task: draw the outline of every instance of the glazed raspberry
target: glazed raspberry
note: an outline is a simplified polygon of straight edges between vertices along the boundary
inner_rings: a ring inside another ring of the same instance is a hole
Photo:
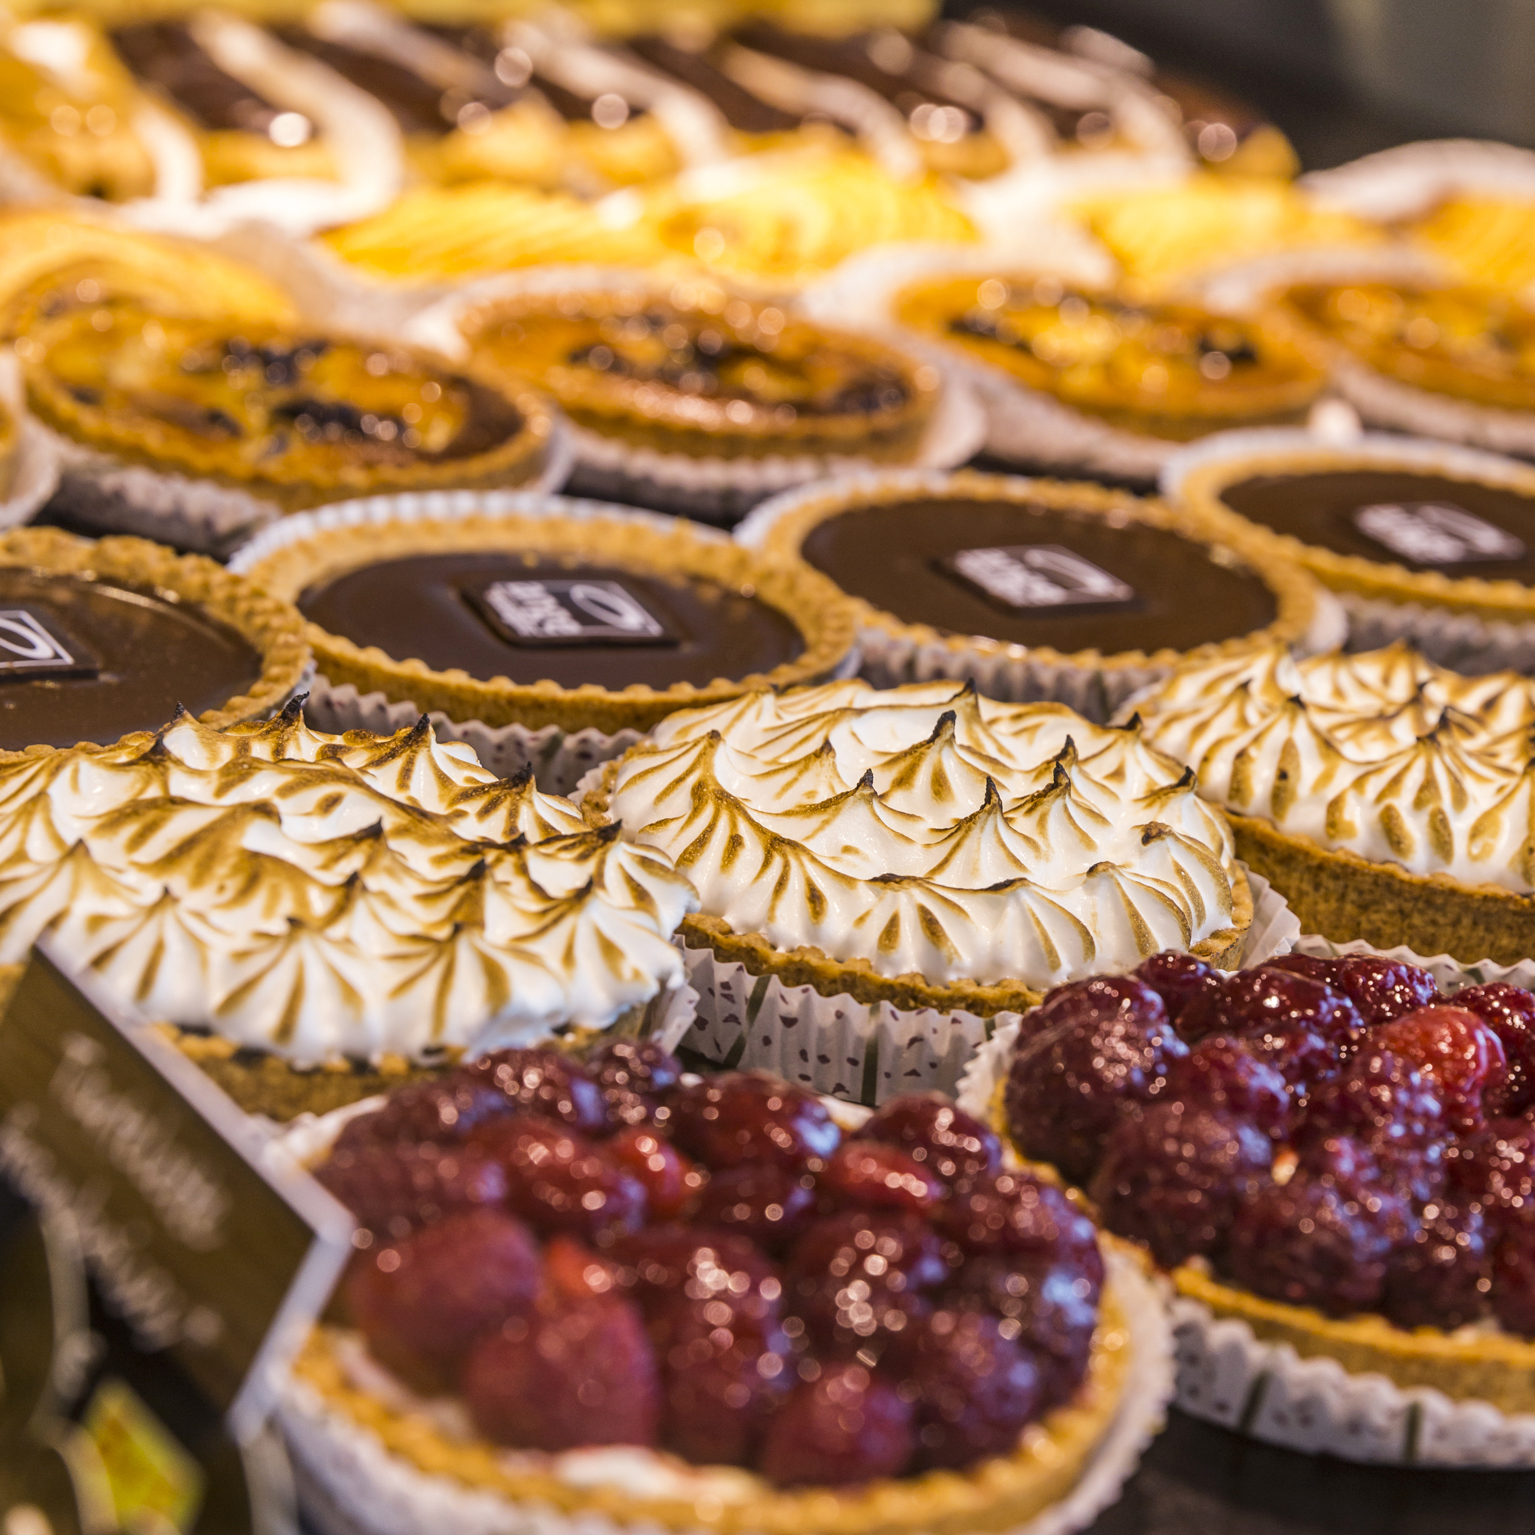
[[[460,1071],[471,1081],[490,1083],[502,1093],[512,1109],[557,1121],[588,1135],[604,1135],[612,1129],[600,1089],[577,1061],[553,1051],[532,1049],[504,1049],[485,1055]]]
[[[1165,1099],[1195,1108],[1226,1112],[1248,1120],[1274,1139],[1282,1139],[1290,1124],[1294,1102],[1282,1071],[1255,1055],[1248,1042],[1225,1036],[1211,1036],[1194,1046],[1187,1058],[1173,1063],[1168,1072]]]
[[[813,1379],[802,1381],[770,1422],[758,1462],[759,1472],[778,1485],[850,1485],[898,1475],[909,1465],[915,1445],[912,1407],[893,1387],[859,1363],[826,1364]]]
[[[1332,1316],[1345,1316],[1377,1307],[1381,1297],[1393,1238],[1380,1219],[1345,1197],[1332,1181],[1299,1169],[1286,1185],[1267,1185],[1239,1211],[1229,1236],[1225,1271],[1240,1285],[1261,1296],[1295,1305],[1313,1306]]]
[[[1510,1332],[1523,1337],[1535,1337],[1535,1221],[1528,1212],[1522,1212],[1519,1219],[1509,1224],[1500,1239],[1494,1257],[1490,1296],[1493,1313],[1501,1325]]]
[[[1110,1231],[1145,1242],[1160,1265],[1172,1269],[1193,1255],[1216,1256],[1222,1252],[1236,1212],[1266,1182],[1273,1153],[1272,1141],[1252,1124],[1226,1112],[1186,1109],[1178,1103],[1163,1103],[1122,1120],[1111,1133],[1090,1193]]]
[[[1051,1262],[1070,1261],[1101,1283],[1103,1272],[1096,1231],[1090,1219],[1075,1207],[1061,1189],[1023,1172],[1004,1172],[991,1178],[976,1179],[957,1188],[951,1201],[939,1209],[934,1220],[941,1232],[967,1254],[978,1256],[1025,1256]]]
[[[714,1171],[741,1165],[771,1163],[790,1171],[816,1170],[840,1143],[840,1132],[817,1097],[770,1077],[734,1072],[681,1088],[672,1095],[672,1135],[679,1146]]]
[[[1265,968],[1283,969],[1340,989],[1341,968],[1339,960],[1335,958],[1312,956],[1296,953],[1274,956],[1263,963]]]
[[[652,1218],[663,1221],[674,1219],[696,1198],[707,1182],[707,1175],[680,1152],[657,1130],[644,1124],[637,1124],[619,1132],[604,1148],[611,1161],[634,1176],[644,1189],[647,1209]]]
[[[1448,1123],[1459,1134],[1471,1133],[1484,1123],[1483,1094],[1488,1087],[1500,1088],[1507,1073],[1507,1060],[1498,1034],[1476,1014],[1458,1006],[1446,1005],[1424,1008],[1408,1013],[1374,1030],[1372,1045],[1391,1051],[1417,1068],[1439,1097]]]
[[[629,1125],[668,1120],[669,1112],[662,1100],[679,1081],[682,1069],[679,1061],[655,1041],[648,1039],[620,1039],[604,1044],[583,1063],[607,1103],[609,1117],[616,1123]]]
[[[1358,1140],[1344,1136],[1331,1136],[1307,1142],[1298,1152],[1298,1170],[1337,1189],[1346,1202],[1358,1207],[1368,1221],[1386,1233],[1395,1247],[1412,1239],[1420,1222],[1418,1210],[1429,1206],[1443,1191],[1442,1165],[1424,1162],[1420,1154],[1411,1152],[1371,1151]]]
[[[1043,1408],[1058,1405],[1074,1395],[1085,1375],[1097,1322],[1102,1279],[1101,1260],[1097,1265],[1095,1277],[1089,1266],[1070,1260],[1018,1257],[986,1257],[970,1260],[941,1299],[945,1306],[985,1310],[999,1319],[1004,1335],[1013,1337],[1033,1354],[1041,1372]]]
[[[627,1270],[623,1282],[647,1310],[664,1294],[685,1287],[701,1295],[732,1293],[738,1296],[759,1288],[765,1280],[774,1280],[773,1305],[782,1297],[782,1286],[772,1261],[753,1241],[738,1233],[692,1225],[670,1224],[653,1226],[618,1236],[606,1251]]]
[[[736,1232],[770,1249],[779,1250],[793,1242],[816,1214],[816,1194],[813,1180],[809,1174],[794,1174],[772,1164],[731,1168],[713,1175],[700,1196],[693,1216],[699,1224]]]
[[[1454,1143],[1448,1149],[1445,1165],[1451,1200],[1458,1203],[1473,1203],[1484,1211],[1492,1225],[1500,1231],[1508,1216],[1526,1208],[1535,1209],[1535,1126],[1525,1120],[1495,1119],[1481,1133]]]
[[[1375,1027],[1422,1007],[1444,1001],[1430,972],[1419,967],[1373,955],[1343,955],[1337,960],[1338,978],[1333,984],[1340,986],[1354,1002],[1368,1027]]]
[[[1156,991],[1163,1001],[1169,1018],[1176,1026],[1181,1016],[1191,1004],[1217,990],[1223,978],[1218,970],[1190,954],[1169,950],[1152,956],[1138,966],[1133,974]]]
[[[1333,1135],[1356,1138],[1371,1151],[1397,1150],[1423,1151],[1445,1139],[1447,1131],[1441,1101],[1432,1086],[1408,1060],[1373,1044],[1353,1059],[1340,1076],[1319,1084],[1312,1093],[1297,1138],[1298,1145]]]
[[[1180,1021],[1180,1033],[1192,1042],[1217,1033],[1253,1040],[1256,1054],[1275,1057],[1292,1085],[1306,1085],[1335,1068],[1337,1061],[1350,1056],[1363,1040],[1364,1026],[1357,1009],[1343,992],[1310,977],[1267,965],[1234,974],[1222,983],[1220,990],[1189,1009]],[[1327,1048],[1325,1056],[1316,1053],[1307,1036],[1317,1035]],[[1305,1056],[1288,1065],[1297,1044],[1305,1044]]]
[[[1488,1023],[1497,1034],[1505,1052],[1508,1069],[1503,1083],[1490,1085],[1483,1098],[1487,1112],[1498,1115],[1519,1114],[1535,1103],[1535,993],[1500,982],[1462,989],[1454,995],[1454,1005],[1471,1011]]]
[[[946,1183],[997,1171],[1001,1160],[1000,1140],[990,1128],[936,1094],[912,1094],[893,1099],[876,1112],[857,1133],[855,1140],[872,1140],[900,1146],[924,1169]]]
[[[336,1150],[316,1172],[317,1179],[366,1227],[392,1237],[403,1236],[415,1227],[429,1224],[449,1214],[483,1206],[500,1206],[507,1198],[508,1180],[498,1160],[474,1143],[444,1146],[433,1143],[374,1141]]]
[[[900,1209],[922,1215],[948,1193],[943,1184],[901,1148],[874,1141],[863,1140],[844,1143],[829,1159],[817,1179],[818,1186],[835,1208]]]
[[[1189,1051],[1170,1027],[1159,996],[1131,978],[1109,978],[1055,991],[1038,1012],[1065,1016],[1043,1028],[1026,1023],[1009,1075],[1004,1104],[1012,1137],[1026,1156],[1054,1164],[1069,1181],[1085,1185],[1097,1164],[1103,1140],[1123,1110],[1154,1098],[1162,1089],[1169,1066]]]
[[[852,1211],[818,1219],[794,1245],[785,1268],[787,1310],[802,1318],[814,1338],[832,1351],[850,1353],[866,1346],[881,1350],[901,1341],[912,1319],[930,1310],[929,1295],[950,1277],[938,1234],[919,1217],[905,1213]]]
[[[345,1294],[350,1313],[377,1359],[418,1390],[438,1390],[450,1384],[462,1359],[479,1336],[530,1310],[542,1282],[542,1262],[536,1245],[523,1223],[501,1212],[483,1209],[452,1215],[395,1243],[359,1254],[348,1275]]]
[[[1033,1357],[1004,1328],[996,1318],[970,1310],[940,1310],[918,1324],[911,1380],[917,1389],[917,1467],[957,1469],[983,1458],[1014,1450],[1023,1428],[1041,1412],[1044,1396],[1040,1370]]]
[[[1488,1312],[1491,1265],[1484,1219],[1478,1208],[1430,1205],[1409,1240],[1395,1248],[1389,1260],[1382,1309],[1387,1318],[1402,1328],[1431,1327],[1449,1330],[1477,1320]]]
[[[611,1294],[575,1300],[559,1297],[483,1336],[467,1356],[460,1387],[478,1430],[495,1443],[555,1452],[591,1445],[623,1444],[653,1446],[658,1441],[660,1390],[655,1359],[637,1309],[621,1296]]]
[[[343,1127],[333,1149],[348,1150],[368,1142],[415,1141],[455,1142],[465,1139],[478,1124],[509,1112],[504,1095],[490,1084],[453,1073],[443,1078],[413,1083],[393,1093],[380,1109],[351,1119]]]
[[[593,1240],[616,1231],[635,1229],[645,1216],[644,1186],[578,1132],[564,1125],[528,1115],[516,1115],[482,1125],[469,1142],[500,1162],[507,1179],[507,1204],[542,1233],[566,1232]]]

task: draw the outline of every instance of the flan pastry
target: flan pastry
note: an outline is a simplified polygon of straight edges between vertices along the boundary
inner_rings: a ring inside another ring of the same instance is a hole
[[[1148,741],[1197,772],[1202,792],[1230,815],[1238,853],[1290,900],[1306,931],[1387,948],[1406,943],[1416,953],[1513,964],[1530,953],[1535,934],[1531,897],[1535,883],[1526,781],[1532,770],[1530,735],[1535,699],[1529,679],[1507,672],[1468,678],[1436,666],[1404,644],[1381,650],[1298,661],[1276,646],[1250,656],[1191,662],[1137,703]]]
[[[609,829],[589,829],[571,802],[537,792],[530,779],[496,780],[464,746],[436,742],[427,721],[391,737],[322,735],[305,727],[297,701],[268,723],[214,728],[182,715],[167,727],[107,746],[28,755],[0,764],[0,842],[8,851],[0,892],[6,921],[0,963],[20,964],[38,936],[132,1010],[162,1025],[247,1109],[284,1118],[364,1097],[384,1080],[499,1045],[529,1043],[559,1032],[633,1025],[680,977],[681,958],[667,940],[694,897],[664,856],[627,845]]]
[[[554,427],[547,407],[529,390],[511,394],[493,382],[401,348],[293,329],[193,319],[109,293],[93,301],[76,286],[42,300],[29,327],[24,372],[30,409],[56,435],[64,461],[63,495],[78,516],[99,524],[150,527],[178,513],[188,523],[208,509],[213,539],[277,513],[387,491],[526,484],[542,471]]]
[[[865,673],[889,682],[968,674],[989,696],[1023,699],[1076,685],[1069,702],[1104,719],[1122,699],[1191,654],[1235,654],[1276,641],[1312,646],[1341,639],[1341,620],[1299,568],[1268,554],[1239,532],[1228,540],[1162,504],[1091,486],[960,472],[951,476],[895,474],[806,492],[793,502],[781,501],[744,534],[772,557],[795,556],[833,580],[856,603]]]
[[[80,539],[58,530],[37,528],[0,533],[0,760],[18,752],[43,753],[84,741],[104,746],[165,725],[183,706],[210,727],[221,727],[262,717],[282,705],[305,676],[311,656],[297,612],[210,561],[134,538]]]
[[[1005,704],[949,680],[883,691],[852,681],[780,693],[758,692],[732,702],[677,714],[603,772],[600,792],[587,803],[607,808],[630,839],[673,852],[699,891],[701,908],[681,929],[687,944],[788,987],[809,986],[822,998],[916,1008],[986,1017],[1031,1006],[1051,985],[1106,967],[1126,967],[1167,945],[1225,962],[1238,951],[1253,915],[1251,895],[1220,812],[1197,795],[1192,775],[1143,742],[1139,724],[1105,730],[1057,703]]]
[[[1520,623],[1535,615],[1535,471],[1516,461],[1437,444],[1384,436],[1328,447],[1313,437],[1280,433],[1212,443],[1167,466],[1168,494],[1197,514],[1222,519],[1235,514],[1273,535],[1278,552],[1305,565],[1328,585],[1348,596],[1424,605]]]
[[[369,521],[358,525],[298,524],[267,554],[242,567],[261,587],[295,601],[306,617],[322,670],[331,683],[441,711],[452,721],[608,733],[648,729],[675,710],[737,698],[754,688],[823,680],[848,660],[854,629],[847,605],[824,578],[791,562],[768,564],[718,535],[626,516],[615,508],[613,515],[474,515]]]
[[[1528,289],[1535,280],[1535,263],[1530,254],[1535,235],[1535,199],[1464,195],[1448,197],[1409,226],[1412,240],[1452,268],[1467,284],[1513,293]]]
[[[365,1224],[334,1321],[313,1332],[280,1412],[298,1466],[363,1529],[461,1527],[472,1507],[486,1528],[513,1528],[533,1507],[561,1535],[596,1521],[613,1530],[839,1532],[843,1535],[1003,1528],[1037,1520],[1093,1478],[1095,1505],[1112,1497],[1157,1425],[1171,1362],[1153,1294],[1124,1245],[1103,1240],[1056,1185],[1000,1167],[996,1136],[934,1095],[899,1097],[861,1128],[838,1129],[844,1110],[773,1078],[735,1072],[679,1088],[677,1060],[645,1046],[641,1057],[601,1048],[583,1064],[522,1050],[487,1057],[482,1070],[290,1133],[285,1143]],[[423,1164],[409,1117],[474,1100],[474,1118],[454,1111],[453,1165],[476,1170],[431,1207],[392,1172]],[[850,1189],[843,1168],[892,1165],[915,1169],[916,1196],[895,1207],[873,1187]],[[455,1268],[479,1275],[472,1311],[463,1310]],[[545,1074],[569,1086],[567,1098],[546,1104]],[[1029,1232],[1024,1253],[998,1232]],[[685,1199],[647,1173],[663,1167]],[[758,1186],[801,1191],[772,1202]],[[584,1194],[577,1208],[556,1208],[570,1190]]]
[[[709,283],[678,283],[667,289],[645,285],[532,293],[471,308],[458,322],[475,362],[501,376],[524,377],[552,395],[575,425],[602,438],[666,453],[711,458],[818,455],[898,461],[916,456],[941,393],[938,371],[883,343],[788,316],[782,308],[735,297]]]

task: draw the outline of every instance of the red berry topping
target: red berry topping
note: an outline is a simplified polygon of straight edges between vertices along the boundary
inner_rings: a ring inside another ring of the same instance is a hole
[[[1039,1368],[1035,1360],[995,1317],[971,1310],[940,1310],[918,1324],[911,1380],[917,1388],[917,1466],[924,1468],[961,1468],[979,1458],[1003,1454],[1015,1448],[1023,1428],[1039,1413],[1045,1396]]]
[[[1507,1059],[1507,1071],[1502,1084],[1491,1084],[1483,1098],[1487,1112],[1498,1115],[1519,1114],[1535,1103],[1535,994],[1501,982],[1462,989],[1454,995],[1454,1006],[1471,1011],[1488,1023],[1498,1035]]]
[[[966,1253],[974,1255],[1026,1256],[1052,1262],[1067,1260],[1082,1265],[1101,1282],[1103,1270],[1095,1229],[1090,1219],[1074,1206],[1062,1190],[1025,1173],[1004,1172],[994,1177],[975,1180],[956,1189],[953,1199],[935,1214],[941,1232]]]
[[[1167,1010],[1159,994],[1145,981],[1134,976],[1101,976],[1061,985],[1047,994],[1039,1007],[1024,1017],[1023,1036],[1027,1037],[1067,1023],[1103,1023],[1115,1019],[1134,1020],[1147,1029],[1168,1021]]]
[[[1163,1103],[1121,1121],[1110,1136],[1090,1192],[1106,1224],[1116,1232],[1146,1242],[1158,1263],[1171,1269],[1195,1254],[1213,1257],[1223,1252],[1237,1210],[1252,1198],[1267,1179],[1273,1154],[1272,1141],[1252,1124],[1230,1114]]]
[[[1312,956],[1296,953],[1289,953],[1271,958],[1263,962],[1265,968],[1280,969],[1312,979],[1326,985],[1340,986],[1341,962],[1336,958]]]
[[[1490,1297],[1493,1313],[1501,1325],[1510,1332],[1527,1337],[1535,1337],[1535,1220],[1529,1212],[1522,1212],[1520,1218],[1508,1224],[1499,1241],[1494,1257]]]
[[[1190,1008],[1180,1022],[1180,1034],[1193,1041],[1218,1033],[1251,1040],[1256,1053],[1273,1058],[1293,1085],[1306,1085],[1335,1069],[1339,1060],[1349,1057],[1364,1039],[1364,1025],[1356,1008],[1344,993],[1311,977],[1266,965],[1230,976],[1213,996]],[[1319,1038],[1324,1047],[1319,1053],[1312,1040]]]
[[[616,1293],[575,1299],[552,1297],[530,1315],[518,1316],[481,1338],[466,1358],[461,1389],[478,1430],[498,1444],[557,1452],[585,1446],[616,1444],[654,1446],[658,1438],[660,1391],[655,1359],[636,1307]]]
[[[1452,1203],[1472,1203],[1482,1209],[1496,1229],[1500,1230],[1508,1218],[1518,1218],[1521,1211],[1535,1209],[1535,1126],[1525,1120],[1501,1119],[1492,1121],[1480,1134],[1462,1140],[1449,1149],[1445,1166]]]
[[[816,1195],[813,1177],[807,1173],[794,1174],[772,1164],[734,1167],[713,1175],[700,1196],[694,1214],[699,1224],[735,1232],[769,1249],[780,1250],[796,1239],[816,1213]]]
[[[403,1379],[422,1390],[441,1389],[450,1383],[460,1363],[477,1337],[530,1309],[542,1283],[542,1262],[534,1241],[522,1222],[502,1212],[482,1209],[448,1216],[435,1225],[386,1246],[360,1254],[349,1272],[346,1288],[347,1306],[375,1356]]]
[[[1422,1007],[1444,1001],[1431,973],[1419,967],[1373,955],[1343,955],[1337,960],[1338,978],[1333,984],[1340,986],[1354,1002],[1367,1026],[1375,1027]]]
[[[1445,1137],[1446,1128],[1441,1101],[1431,1083],[1407,1060],[1391,1051],[1373,1045],[1353,1059],[1341,1075],[1320,1084],[1312,1093],[1297,1140],[1300,1144],[1334,1135],[1356,1138],[1369,1149],[1422,1150]]]
[[[603,1149],[611,1161],[634,1176],[645,1191],[647,1209],[654,1218],[665,1221],[675,1219],[696,1198],[707,1182],[707,1175],[680,1152],[658,1131],[643,1124],[637,1124],[618,1133]]]
[[[758,1463],[759,1472],[779,1485],[850,1485],[900,1475],[910,1462],[915,1445],[912,1406],[892,1386],[858,1362],[819,1367],[813,1379],[802,1381],[770,1422]]]
[[[863,1140],[844,1143],[829,1159],[817,1179],[819,1187],[837,1207],[888,1208],[905,1210],[922,1215],[948,1193],[943,1185],[900,1147]]]
[[[542,1233],[565,1232],[595,1240],[604,1234],[637,1228],[644,1216],[645,1198],[641,1183],[573,1129],[541,1118],[517,1115],[480,1126],[470,1143],[494,1157],[506,1172],[508,1205]]]
[[[900,1146],[926,1171],[946,1183],[995,1172],[1001,1164],[1000,1138],[987,1126],[936,1094],[911,1094],[890,1100],[869,1119],[854,1139],[869,1140]]]
[[[837,1147],[842,1135],[817,1097],[781,1081],[750,1073],[730,1073],[678,1089],[672,1099],[672,1135],[679,1145],[714,1171],[749,1164],[771,1163],[790,1171],[815,1170]]]
[[[601,1091],[578,1061],[554,1051],[534,1049],[505,1049],[485,1055],[459,1070],[472,1081],[488,1082],[502,1093],[511,1109],[563,1123],[587,1135],[601,1136],[612,1129]]]
[[[679,1081],[682,1070],[680,1062],[655,1041],[648,1039],[620,1039],[606,1043],[584,1062],[607,1104],[609,1116],[615,1123],[630,1125],[648,1122],[659,1117],[663,1122],[670,1114],[661,1101]]]
[[[1134,974],[1154,990],[1163,1000],[1169,1018],[1176,1026],[1181,1016],[1192,1004],[1218,990],[1223,978],[1216,968],[1187,953],[1169,950],[1152,956],[1139,965]]]
[[[394,1092],[380,1109],[353,1118],[344,1125],[335,1144],[335,1151],[347,1150],[369,1142],[414,1141],[454,1142],[466,1138],[478,1124],[509,1112],[504,1095],[488,1083],[454,1074],[443,1078],[413,1083]]]
[[[1293,1110],[1292,1094],[1281,1070],[1256,1055],[1248,1042],[1226,1036],[1212,1036],[1194,1046],[1187,1058],[1174,1062],[1169,1069],[1164,1099],[1193,1108],[1227,1113],[1248,1120],[1274,1139],[1282,1139],[1289,1126]]]
[[[1460,1006],[1443,1005],[1423,1008],[1404,1015],[1375,1030],[1371,1044],[1393,1052],[1416,1068],[1437,1091],[1450,1126],[1461,1134],[1472,1132],[1483,1123],[1483,1092],[1501,1085],[1507,1073],[1507,1061],[1499,1035],[1476,1014]]]
[[[1484,1217],[1475,1206],[1460,1208],[1442,1204],[1426,1207],[1422,1223],[1392,1253],[1388,1265],[1382,1311],[1395,1324],[1404,1328],[1431,1327],[1450,1330],[1470,1323],[1487,1314],[1491,1284],[1491,1264]]]
[[[348,1148],[338,1148],[316,1172],[317,1179],[366,1227],[392,1237],[406,1235],[412,1228],[429,1224],[455,1212],[505,1203],[508,1187],[507,1174],[495,1157],[472,1143],[445,1146],[432,1142],[363,1141]]]

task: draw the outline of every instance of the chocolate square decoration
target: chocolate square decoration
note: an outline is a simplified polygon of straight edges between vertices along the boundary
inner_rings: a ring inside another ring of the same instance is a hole
[[[25,608],[0,609],[0,682],[37,676],[60,677],[90,677],[98,674],[98,664],[77,641],[65,634],[54,617]]]
[[[1451,502],[1402,502],[1373,504],[1355,509],[1351,520],[1359,532],[1394,555],[1421,566],[1442,567],[1493,561],[1517,561],[1525,558],[1528,548],[1518,537]]]
[[[942,570],[998,605],[1012,611],[1029,612],[1132,605],[1139,600],[1134,588],[1079,554],[1058,545],[1023,545],[962,550],[939,561]]]
[[[463,589],[463,596],[498,637],[517,647],[648,645],[677,643],[680,637],[631,590],[618,580],[589,578],[553,578],[541,576],[515,580],[501,580]]]

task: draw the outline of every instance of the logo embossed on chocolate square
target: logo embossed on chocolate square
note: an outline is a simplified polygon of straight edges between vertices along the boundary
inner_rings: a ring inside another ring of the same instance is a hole
[[[1490,561],[1514,561],[1524,559],[1528,548],[1518,537],[1450,502],[1371,503],[1352,512],[1353,525],[1365,536],[1398,557],[1419,565],[1438,567]]]
[[[531,578],[516,580],[500,580],[464,590],[464,596],[496,634],[512,645],[540,647],[580,645],[647,645],[675,643],[678,638],[655,612],[621,582],[611,579]]]
[[[1023,545],[962,550],[940,561],[941,568],[995,603],[1015,611],[1044,611],[1106,606],[1128,606],[1138,601],[1135,588],[1077,553],[1057,545]]]
[[[0,680],[40,675],[63,676],[94,676],[98,670],[97,663],[78,642],[65,634],[54,619],[25,608],[0,610]]]

